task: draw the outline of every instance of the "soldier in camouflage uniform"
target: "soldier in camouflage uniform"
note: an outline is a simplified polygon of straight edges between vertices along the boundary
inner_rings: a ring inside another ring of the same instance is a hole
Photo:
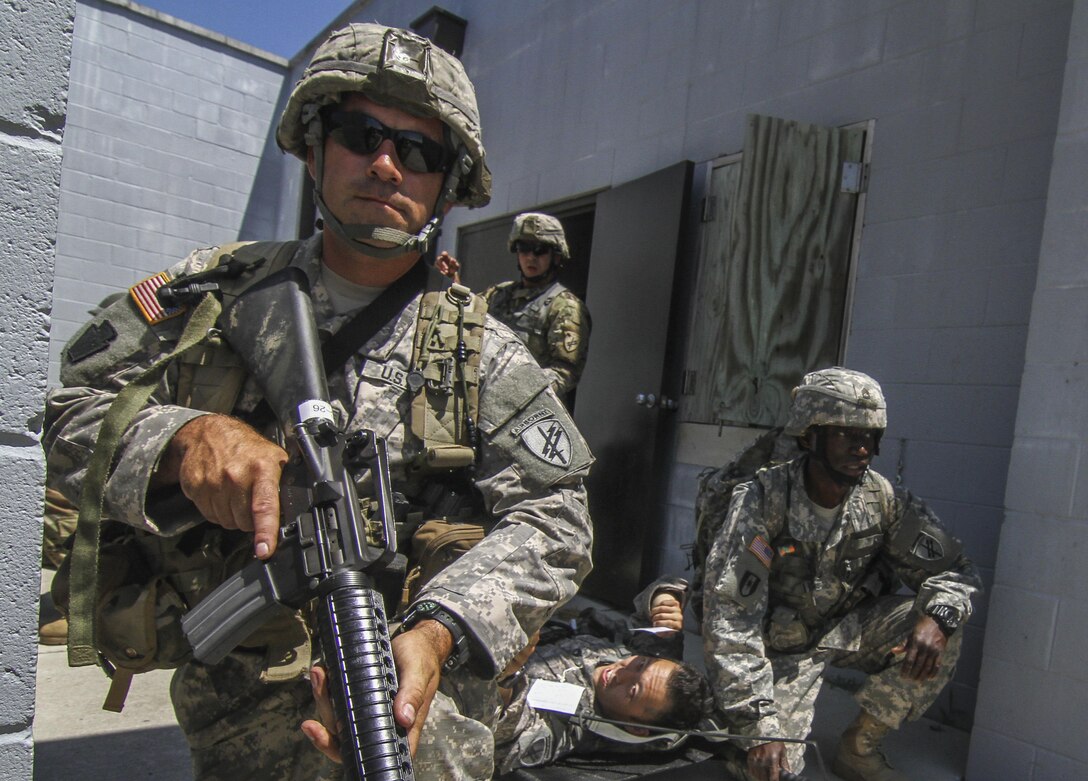
[[[525,342],[533,356],[551,377],[553,389],[562,397],[576,388],[587,359],[591,326],[589,313],[584,303],[557,279],[558,271],[571,257],[562,226],[556,217],[539,213],[522,213],[515,218],[508,242],[510,251],[516,254],[521,280],[501,283],[488,289],[484,294],[491,314],[509,327]]]
[[[834,368],[808,374],[794,391],[786,432],[796,437],[805,453],[792,461],[760,470],[754,479],[735,488],[723,528],[708,557],[703,635],[708,668],[718,707],[731,729],[752,737],[744,764],[751,779],[777,781],[781,769],[801,770],[803,746],[775,741],[772,736],[807,738],[824,665],[858,669],[870,675],[855,697],[862,709],[840,740],[833,770],[847,781],[893,781],[905,778],[889,766],[879,747],[884,736],[904,720],[920,718],[952,676],[962,641],[961,626],[971,615],[971,597],[982,588],[977,570],[923,501],[868,468],[886,425],[886,407],[879,384],[860,372]],[[912,597],[895,594],[900,583],[915,593]]]
[[[677,735],[576,719],[558,712],[535,708],[529,701],[528,691],[536,680],[564,682],[585,689],[577,713],[594,714],[615,720],[681,729],[692,728],[709,713],[712,701],[709,685],[702,674],[680,661],[672,635],[626,630],[624,642],[581,634],[538,646],[522,667],[500,682],[504,708],[496,732],[496,765],[500,773],[547,764],[573,753],[614,752],[639,752],[672,749],[683,739]],[[635,598],[634,624],[680,631],[688,589],[684,579],[664,578],[649,586]]]
[[[414,360],[421,297],[417,292],[340,367],[326,366],[334,410],[346,430],[370,429],[387,439],[394,488],[411,502],[411,517],[474,517],[487,526],[487,537],[426,584],[392,643],[400,683],[393,714],[409,733],[418,779],[491,777],[495,710],[459,694],[494,679],[558,607],[572,596],[590,568],[591,528],[582,480],[593,459],[550,384],[522,343],[489,318],[479,317],[478,365],[467,380],[478,384],[478,410],[467,458],[457,466],[432,456],[411,425]],[[473,89],[458,61],[411,32],[356,23],[333,33],[318,50],[288,101],[276,135],[281,147],[305,161],[316,184],[315,195],[326,229],[303,243],[270,245],[264,255],[299,267],[309,279],[318,328],[331,335],[390,286],[413,274],[450,206],[487,204],[490,188]],[[168,575],[164,582],[182,609],[206,593],[253,554],[264,560],[275,553],[279,520],[279,479],[287,454],[267,437],[275,423],[258,430],[260,393],[248,378],[229,408],[212,413],[191,398],[220,398],[231,362],[212,344],[194,366],[172,362],[147,405],[124,431],[105,487],[104,516],[136,534],[141,550]],[[198,781],[337,778],[341,772],[299,734],[299,724],[316,715],[310,685],[303,679],[310,657],[298,617],[289,616],[248,639],[217,666],[183,659],[170,686],[176,712],[190,745]],[[192,311],[169,319],[137,305],[139,284],[131,296],[107,309],[70,343],[62,376],[66,386],[50,395],[44,439],[52,486],[77,503],[103,417],[117,393],[150,363],[171,350]],[[223,255],[215,248],[196,252],[169,272],[174,278],[199,272]],[[221,284],[243,290],[258,264],[251,263]],[[177,623],[176,608],[151,629],[160,638]],[[302,729],[313,740],[323,729],[308,720]]]

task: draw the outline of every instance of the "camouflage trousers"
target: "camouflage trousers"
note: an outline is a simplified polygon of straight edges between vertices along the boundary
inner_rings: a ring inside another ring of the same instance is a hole
[[[813,721],[815,701],[822,682],[822,673],[826,666],[858,670],[869,674],[854,697],[861,708],[894,730],[902,721],[919,719],[933,703],[952,677],[960,652],[962,634],[956,633],[949,638],[938,673],[933,679],[919,682],[902,678],[899,671],[903,656],[890,652],[909,636],[920,615],[915,611],[913,596],[885,596],[860,606],[846,620],[856,621],[856,649],[820,648],[801,654],[769,654],[774,672],[774,695],[783,738],[807,739]],[[800,773],[804,766],[804,743],[788,743],[787,749],[792,772]]]
[[[177,719],[189,743],[195,781],[332,781],[344,778],[342,769],[315,750],[300,730],[301,721],[317,716],[308,680],[265,684],[258,680],[265,661],[264,654],[237,651],[215,666],[191,662],[177,669],[171,682],[171,695]],[[494,741],[486,722],[498,715],[496,705],[476,692],[487,692],[487,683],[461,671],[445,676],[429,711],[413,766],[418,781],[481,781],[492,778]]]

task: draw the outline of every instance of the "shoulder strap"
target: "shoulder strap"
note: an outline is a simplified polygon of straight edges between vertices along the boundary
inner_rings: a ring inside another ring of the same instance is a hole
[[[122,436],[135,416],[144,405],[171,362],[204,339],[221,311],[221,304],[212,293],[206,293],[189,320],[174,350],[156,361],[138,377],[119,392],[106,414],[84,480],[79,515],[72,554],[68,658],[70,667],[102,663],[97,650],[95,626],[97,595],[99,542],[106,481]]]

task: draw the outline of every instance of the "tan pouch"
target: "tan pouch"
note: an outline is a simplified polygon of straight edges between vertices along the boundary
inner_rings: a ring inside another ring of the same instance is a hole
[[[398,613],[402,613],[414,600],[424,586],[440,572],[481,541],[486,533],[484,526],[473,523],[430,520],[420,525],[413,534],[406,577]]]

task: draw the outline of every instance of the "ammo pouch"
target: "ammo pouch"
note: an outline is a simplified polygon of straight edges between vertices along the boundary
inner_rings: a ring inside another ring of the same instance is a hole
[[[401,601],[398,613],[405,611],[411,604],[425,585],[444,569],[481,541],[486,534],[486,527],[478,523],[431,520],[423,523],[413,533]]]
[[[805,650],[810,646],[811,634],[808,628],[796,610],[786,606],[778,606],[772,612],[766,623],[765,630],[766,641],[771,648],[782,653],[797,653]]]
[[[97,649],[113,669],[123,669],[135,674],[152,670],[176,668],[191,657],[191,649],[181,630],[180,616],[188,609],[184,598],[172,585],[168,576],[154,572],[137,539],[138,532],[125,530],[102,541],[99,554],[99,583],[96,607]],[[53,581],[51,592],[55,603],[66,616],[69,611],[71,557],[66,557]]]

